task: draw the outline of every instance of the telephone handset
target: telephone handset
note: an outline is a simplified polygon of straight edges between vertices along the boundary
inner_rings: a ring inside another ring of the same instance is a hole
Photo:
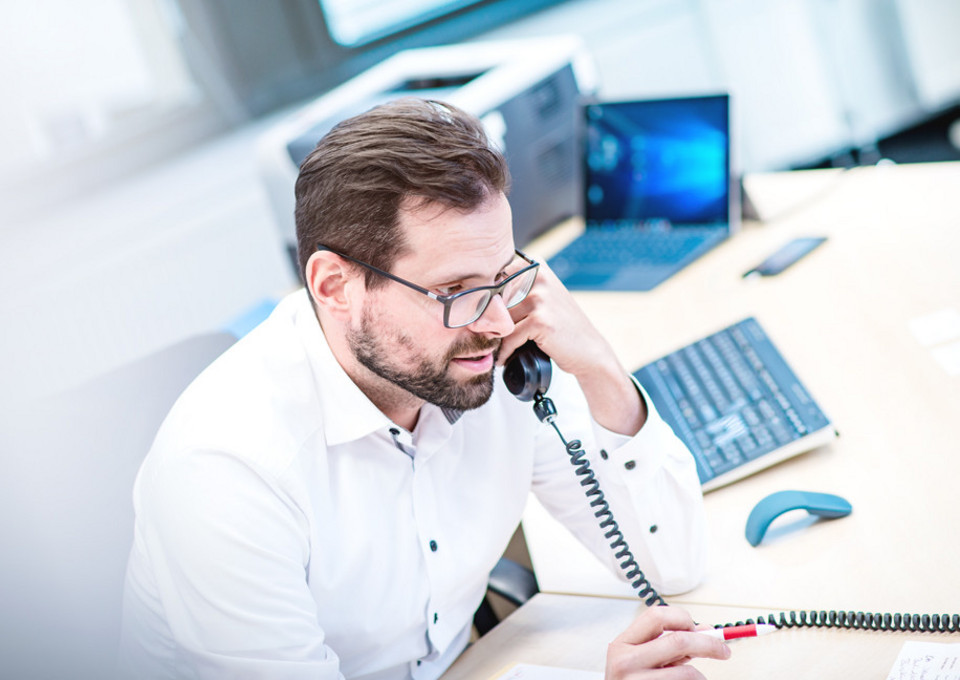
[[[515,351],[506,362],[503,373],[503,379],[509,391],[521,401],[532,401],[537,393],[545,394],[549,387],[552,375],[552,361],[532,340],[527,342]]]
[[[649,583],[637,564],[611,512],[578,439],[566,442],[555,422],[557,412],[551,400],[545,396],[552,377],[551,359],[531,340],[514,352],[504,365],[503,378],[508,390],[522,401],[534,401],[534,411],[540,420],[552,426],[565,446],[586,495],[607,538],[627,577],[647,606],[667,604]],[[935,614],[885,613],[803,610],[788,611],[717,626],[722,627],[755,623],[768,623],[779,628],[807,627],[842,628],[882,631],[898,631],[919,633],[932,632],[960,633],[960,614]]]
[[[534,401],[533,409],[539,420],[552,426],[563,443],[589,502],[609,544],[632,586],[648,606],[667,604],[643,575],[615,520],[579,440],[566,441],[555,422],[557,412],[552,401],[544,395],[549,387],[552,375],[552,364],[550,358],[532,341],[528,341],[514,352],[504,365],[503,378],[508,390],[522,401]]]

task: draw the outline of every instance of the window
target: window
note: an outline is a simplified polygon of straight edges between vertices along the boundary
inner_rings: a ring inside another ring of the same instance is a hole
[[[0,72],[8,105],[0,116],[5,147],[2,166],[23,165],[54,158],[111,138],[116,134],[195,99],[200,96],[181,55],[177,39],[177,15],[166,0],[99,0],[79,3],[74,0],[32,0],[28,2],[6,3],[0,9]]]
[[[324,13],[331,37],[338,43],[345,46],[357,46],[417,25],[476,3],[480,0],[318,0]]]

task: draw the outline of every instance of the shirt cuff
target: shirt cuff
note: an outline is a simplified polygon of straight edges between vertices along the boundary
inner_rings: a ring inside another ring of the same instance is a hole
[[[662,419],[642,385],[631,375],[630,377],[644,402],[646,407],[647,417],[639,432],[632,437],[611,431],[594,421],[596,440],[603,459],[621,463],[622,469],[629,470],[646,469],[653,470],[662,466],[664,454],[677,448],[677,438],[671,427]]]

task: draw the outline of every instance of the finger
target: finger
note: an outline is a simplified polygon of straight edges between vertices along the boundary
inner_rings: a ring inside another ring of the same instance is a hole
[[[622,649],[608,651],[605,679],[611,680],[703,680],[705,676],[696,668],[686,663],[691,659],[680,660],[676,663],[655,667],[650,665],[635,654],[631,655]],[[640,648],[625,646],[630,651],[634,651]]]
[[[515,351],[527,341],[528,337],[516,332],[502,339],[498,357],[497,358],[497,363],[502,366],[506,364],[507,360],[512,356]]]
[[[542,261],[538,270],[537,281],[542,280],[552,285],[558,285],[563,287],[562,281],[560,279],[552,270],[547,263]]]
[[[728,659],[731,653],[729,647],[721,640],[689,631],[671,631],[646,644],[635,648],[642,653],[642,658],[638,657],[641,662],[653,667],[660,667],[683,664],[694,658]]]
[[[572,301],[546,296],[539,296],[535,299],[529,297],[510,310],[515,327],[510,337],[511,342],[520,337],[534,340],[560,367],[567,371],[586,355],[593,359],[598,353],[592,349],[598,345],[596,338],[599,334],[582,312]]]
[[[705,676],[692,666],[688,666],[681,669],[674,668],[660,669],[640,669],[636,671],[606,668],[605,680],[706,680]]]
[[[566,309],[572,302],[572,297],[559,280],[544,264],[541,268],[533,287],[526,297],[517,305],[510,310],[514,313],[514,321],[527,316],[537,309],[548,310]]]
[[[682,608],[671,606],[658,606],[647,609],[634,620],[614,641],[629,644],[641,644],[658,638],[666,631],[693,630],[695,625],[691,615]]]
[[[519,303],[508,310],[514,323],[518,324],[533,317],[550,313],[553,305],[549,302],[549,298],[538,294],[536,287]]]

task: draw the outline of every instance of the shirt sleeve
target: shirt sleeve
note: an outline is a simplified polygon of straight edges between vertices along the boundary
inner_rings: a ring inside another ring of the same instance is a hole
[[[172,653],[164,655],[177,672],[201,679],[251,678],[341,680],[338,657],[327,645],[305,577],[309,549],[304,515],[266,477],[239,460],[217,451],[193,451],[169,456],[144,468],[134,496],[138,506],[139,523],[128,576],[128,591],[149,593],[131,615],[125,610],[125,634],[127,641],[122,667],[142,678],[163,675],[155,668],[136,668],[142,661],[128,648],[140,638],[143,644],[157,644],[157,631],[137,630],[140,625],[150,626],[150,606],[162,612]],[[137,571],[138,551],[150,556],[151,571]]]
[[[664,595],[684,592],[696,586],[704,576],[706,534],[702,492],[693,455],[661,417],[639,383],[635,383],[647,406],[648,416],[641,430],[633,438],[617,434],[602,427],[591,418],[585,399],[574,377],[556,370],[549,395],[557,406],[556,424],[567,441],[580,440],[585,458],[629,548],[643,573],[654,587]],[[627,579],[605,534],[610,529],[602,529],[581,483],[585,476],[577,474],[553,428],[543,427],[538,434],[533,490],[546,510],[562,523],[596,556],[623,580]]]

